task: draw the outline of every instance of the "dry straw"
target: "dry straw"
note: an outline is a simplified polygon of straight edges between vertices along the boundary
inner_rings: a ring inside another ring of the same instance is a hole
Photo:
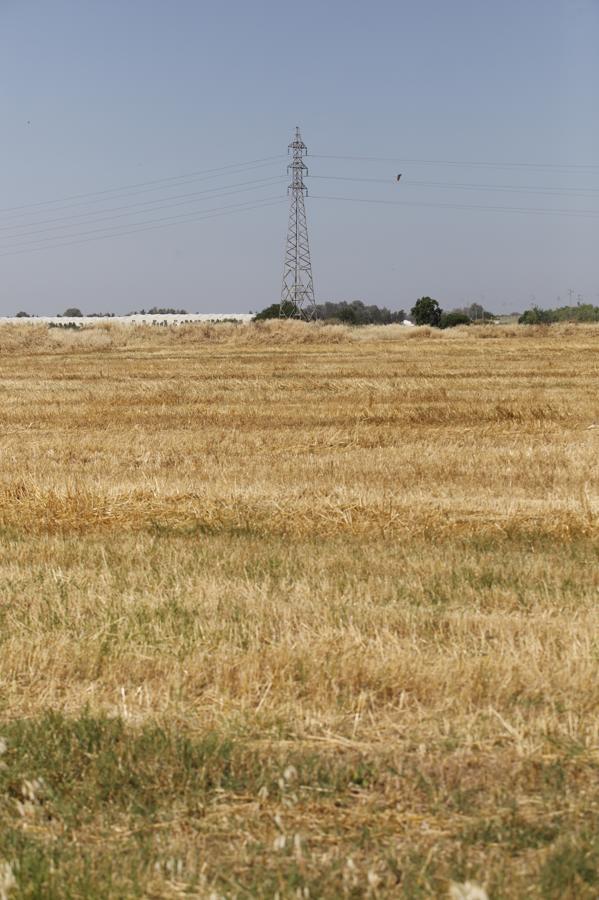
[[[599,448],[599,327],[470,327],[442,333],[396,327],[355,329],[276,322],[259,325],[193,325],[177,329],[105,327],[74,332],[35,326],[0,327],[0,611],[3,617],[0,681],[5,719],[36,717],[48,709],[121,715],[132,730],[152,721],[201,736],[211,729],[241,739],[248,767],[257,759],[272,777],[219,801],[202,826],[207,859],[226,857],[229,885],[211,868],[204,875],[205,892],[232,895],[249,880],[255,846],[265,848],[260,864],[285,886],[292,860],[302,890],[328,872],[323,895],[395,896],[409,877],[415,895],[451,896],[481,897],[499,883],[503,896],[560,896],[551,886],[569,846],[591,853],[582,825],[596,801],[597,703]],[[198,837],[182,811],[186,823],[172,833],[169,859],[186,858]],[[314,774],[335,763],[350,770],[331,784]],[[577,868],[580,891],[561,896],[592,896]],[[468,858],[470,886],[455,860]],[[171,896],[158,878],[155,895]],[[272,825],[279,812],[286,830]]]

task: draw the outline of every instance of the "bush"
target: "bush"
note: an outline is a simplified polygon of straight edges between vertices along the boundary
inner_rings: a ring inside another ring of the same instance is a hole
[[[272,304],[254,316],[254,321],[277,319],[281,317],[286,318],[297,318],[295,304],[286,301],[281,307],[281,303]]]
[[[471,325],[471,318],[464,312],[455,311],[453,312],[443,312],[440,318],[439,325],[440,329],[451,328],[461,325]]]
[[[535,305],[532,309],[526,311],[519,317],[518,322],[520,324],[532,325],[543,324],[549,324],[558,320],[557,318],[552,310],[544,310]]]

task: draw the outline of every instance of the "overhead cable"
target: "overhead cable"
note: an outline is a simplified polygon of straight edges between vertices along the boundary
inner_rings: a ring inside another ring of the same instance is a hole
[[[198,211],[171,217],[164,217],[146,222],[137,223],[138,227],[128,228],[124,231],[122,226],[116,226],[111,229],[97,229],[98,232],[105,232],[95,236],[93,231],[80,233],[94,236],[85,237],[72,235],[76,239],[52,244],[45,243],[40,246],[30,246],[26,245],[0,253],[0,257],[12,256],[42,250],[57,249],[104,239],[124,236],[181,224],[194,224],[205,220],[240,212],[248,211],[279,204],[287,200],[286,196],[279,196],[267,198],[261,201],[215,208],[211,210],[205,210],[203,214]],[[30,242],[30,244],[39,244],[57,239],[48,238]]]
[[[279,176],[266,179],[261,179],[230,185],[230,189],[225,190],[214,188],[202,191],[176,195],[170,198],[163,198],[86,213],[18,225],[8,225],[0,226],[0,231],[12,231],[33,226],[53,223],[66,222],[70,224],[53,224],[49,227],[7,235],[8,238],[16,238],[73,227],[72,222],[76,220],[85,219],[81,224],[94,224],[95,222],[108,221],[157,210],[165,209],[197,202],[197,198],[208,194],[210,199],[255,190],[259,190],[268,185],[282,182],[287,180]],[[4,240],[5,236],[0,234],[0,240]],[[243,185],[252,185],[248,187]]]
[[[542,186],[536,187],[532,186],[500,185],[466,183],[434,182],[415,180],[403,177],[401,181],[401,190],[407,187],[419,187],[466,190],[474,190],[496,192],[526,193],[543,195],[583,197],[599,193],[599,188],[570,188],[554,189]],[[311,174],[311,179],[387,184],[392,186],[396,183],[395,178],[372,178],[330,175],[319,175]]]
[[[570,170],[584,172],[592,172],[599,171],[599,164],[578,164],[523,162],[502,162],[442,160],[417,159],[401,157],[346,156],[341,156],[329,154],[311,154],[311,158],[356,161],[381,162],[403,164],[434,166],[477,167],[507,169],[523,168],[528,169],[563,170]]]
[[[231,164],[221,167],[192,172],[149,181],[134,183],[92,192],[76,194],[60,198],[10,207],[0,208],[0,213],[8,213],[56,204],[78,199],[98,197],[127,190],[140,188],[155,189],[151,186],[165,186],[170,183],[187,179],[196,180],[202,176],[211,177],[217,177],[233,169],[242,169],[254,167],[258,168],[273,161],[286,158],[280,154],[275,156],[239,163]]]
[[[316,195],[312,194],[310,199],[350,202],[366,204],[378,204],[398,206],[421,207],[469,210],[483,210],[534,214],[543,215],[562,215],[579,218],[599,218],[599,210],[580,210],[545,208],[496,206],[492,205],[474,204],[440,203],[413,201],[395,201],[379,199]]]

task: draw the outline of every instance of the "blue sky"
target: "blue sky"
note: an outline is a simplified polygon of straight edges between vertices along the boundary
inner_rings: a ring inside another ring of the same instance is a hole
[[[308,214],[317,300],[357,299],[408,309],[423,293],[435,296],[446,309],[475,300],[498,312],[568,301],[568,290],[599,304],[597,249],[599,198],[599,0],[503,0],[328,2],[145,0],[0,0],[0,107],[3,120],[0,179],[0,314],[60,312],[73,304],[87,311],[127,311],[160,304],[201,312],[255,310],[279,299],[286,221],[284,152],[298,123],[311,153]],[[67,200],[61,199],[140,184],[137,188]],[[185,212],[184,224],[153,227]],[[248,162],[278,156],[254,168]]]

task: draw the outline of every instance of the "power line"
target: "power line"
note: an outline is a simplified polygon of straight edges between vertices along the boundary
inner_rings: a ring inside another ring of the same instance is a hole
[[[271,165],[277,160],[285,158],[281,155],[278,155],[174,176],[81,194],[77,194],[51,200],[0,209],[0,213],[8,213],[11,219],[23,217],[33,210],[61,203],[67,204],[56,208],[60,211],[84,207],[113,199],[112,195],[122,194],[122,199],[156,191],[162,191],[174,186],[178,187],[199,181],[222,177],[228,174],[238,174]],[[481,166],[488,167],[511,168],[519,166],[567,169],[571,167],[564,164],[518,163],[503,164],[480,162],[462,162],[442,160],[400,160],[390,157],[359,157],[323,155],[317,154],[312,158],[359,160],[430,165]],[[454,186],[463,189],[485,189],[539,193],[543,191],[557,195],[562,193],[582,191],[599,191],[599,188],[560,189],[508,186],[460,184]],[[403,184],[412,186],[416,185],[424,187],[454,187],[442,182],[428,182],[405,179]],[[388,179],[353,178],[342,176],[324,176],[312,175],[313,178],[328,178],[338,180],[348,180],[387,183]],[[8,221],[0,230],[13,226],[20,227],[16,222]],[[83,203],[70,203],[66,201],[85,198]],[[599,168],[590,166],[573,166],[579,169]]]
[[[541,186],[537,187],[532,186],[498,185],[468,183],[438,182],[420,181],[402,177],[402,190],[406,187],[437,187],[445,189],[476,190],[484,191],[526,193],[543,195],[583,197],[599,193],[599,187],[595,188],[552,189],[548,187]],[[311,179],[349,181],[354,182],[378,183],[390,185],[395,183],[395,178],[370,178],[332,175],[317,175],[311,174]]]
[[[76,194],[60,198],[5,208],[0,208],[0,213],[8,213],[66,202],[72,200],[104,196],[110,194],[137,188],[142,188],[157,185],[165,185],[171,182],[186,179],[196,180],[201,176],[216,177],[220,174],[225,174],[228,170],[245,168],[253,166],[257,167],[284,158],[283,154],[244,162],[231,164],[221,167],[196,171],[189,173],[125,185],[92,192]]]
[[[278,175],[241,182],[105,208],[92,209],[76,214],[20,223],[13,221],[0,226],[0,231],[7,232],[1,239],[17,241],[0,248],[0,257],[62,247],[168,227],[259,208],[279,203],[281,198],[275,197],[156,218],[58,235],[53,233],[82,226],[114,221],[196,202],[196,198],[214,199],[244,192],[257,190],[283,180]],[[162,192],[200,181],[224,178],[267,167],[284,158],[282,154],[263,158],[90,192],[0,209],[14,219],[40,214],[80,208],[155,192]],[[586,218],[597,218],[599,210],[586,210],[398,200],[336,196],[313,195],[314,199],[355,203],[465,210],[479,210]],[[316,154],[311,158],[436,166],[473,167],[505,169],[541,169],[550,171],[593,174],[599,170],[599,164],[503,163],[476,161],[398,159],[391,157],[345,156]],[[497,185],[411,180],[407,178],[402,181],[402,187],[417,187],[540,194],[579,197],[599,193],[599,188],[558,189],[538,186]],[[316,179],[392,184],[391,178],[372,178],[335,175],[312,175]],[[22,230],[46,225],[32,232]],[[52,235],[44,238],[36,237],[42,234]],[[28,237],[35,237],[30,241],[22,241]]]
[[[599,210],[577,210],[527,207],[512,207],[476,204],[439,203],[413,201],[395,201],[380,199],[359,198],[335,196],[311,195],[311,199],[320,199],[324,200],[399,206],[438,208],[469,210],[482,210],[523,213],[547,215],[565,215],[570,217],[591,218],[599,218]]]
[[[478,167],[508,169],[518,168],[537,169],[591,171],[599,170],[599,164],[565,164],[551,163],[517,162],[501,163],[497,162],[442,160],[410,159],[401,157],[344,156],[339,156],[328,154],[313,154],[311,158],[357,161],[382,162],[404,164],[440,166],[471,167]]]
[[[22,228],[64,221],[71,222],[75,219],[86,219],[82,224],[92,224],[96,222],[113,220],[156,210],[166,209],[194,202],[194,198],[209,194],[210,199],[255,190],[276,183],[281,183],[285,180],[281,175],[269,178],[243,182],[228,186],[232,188],[239,188],[239,190],[208,189],[204,191],[195,192],[134,204],[70,216],[13,226],[0,226],[0,230]],[[72,224],[60,225],[53,224],[52,227],[12,234],[8,234],[8,238],[14,237],[18,238],[73,227]],[[127,210],[116,215],[104,215],[104,213],[112,213]],[[134,209],[137,207],[150,207],[147,209]],[[248,188],[243,185],[254,185]],[[3,235],[0,240],[5,239]]]
[[[245,185],[275,183],[284,178],[277,176],[268,177],[199,191],[162,197],[142,202],[94,210],[72,215],[22,223],[12,222],[0,225],[0,232],[80,219],[92,221],[95,217],[100,221],[106,220],[103,214],[144,207],[157,209],[169,207],[168,201],[181,199],[183,203],[190,202],[189,198],[206,194],[223,195],[234,192],[222,191],[222,188],[234,188]],[[402,188],[419,187],[474,191],[478,190],[495,192],[528,193],[535,195],[584,197],[587,191],[594,194],[599,193],[599,188],[562,189],[554,190],[547,187],[440,182],[413,180],[407,178],[402,181]],[[322,180],[335,180],[355,182],[389,184],[393,181],[388,178],[372,178],[330,175],[317,175],[312,174],[310,178]],[[89,205],[84,203],[58,207],[57,210],[68,209]],[[137,196],[144,191],[122,196]],[[261,166],[252,166],[250,171]]]
[[[174,183],[178,186],[196,181],[220,177],[234,170],[233,174],[239,174],[243,171],[264,167],[284,158],[281,154],[235,163],[220,167],[195,171],[158,179],[128,184],[92,192],[75,194],[49,200],[9,207],[0,208],[0,214],[7,213],[18,217],[23,210],[30,210],[75,200],[85,199],[86,203],[70,203],[61,209],[67,209],[102,202],[112,194],[117,194],[126,191],[135,191],[123,196],[135,196],[140,193],[166,189]],[[476,161],[436,160],[408,159],[393,157],[351,156],[336,156],[328,154],[314,154],[311,158],[412,164],[417,165],[441,165],[467,167],[514,168],[518,167],[569,170],[599,170],[599,165],[589,164],[513,163],[503,163]],[[315,177],[334,177],[332,176],[311,176]]]
[[[69,203],[56,207],[48,212],[62,211],[80,208],[86,208],[94,205],[123,199],[166,190],[170,188],[176,188],[195,183],[233,175],[241,175],[259,169],[267,167],[272,167],[273,163],[261,163],[263,164],[240,168],[236,171],[187,179],[170,185],[161,185],[157,186],[110,196],[104,196],[76,203]],[[12,213],[8,218],[4,217],[3,221],[9,226],[19,227],[19,223],[14,220],[30,215],[42,214],[47,211],[43,209],[33,210],[27,209],[20,212]]]
[[[65,238],[84,236],[113,231],[120,228],[127,227],[135,227],[139,225],[151,224],[178,219],[182,219],[202,213],[202,209],[171,216],[165,216],[154,219],[131,223],[125,225],[105,226],[75,233],[71,235],[61,235]],[[36,238],[31,241],[19,241],[15,244],[10,244],[0,249],[5,250],[15,247],[22,247],[45,242],[49,242],[57,240],[56,236],[46,238]],[[233,204],[222,207],[209,208],[206,212],[213,212],[222,209],[235,208],[243,204]],[[246,201],[247,204],[255,201]],[[276,199],[271,197],[266,199]]]
[[[57,249],[115,237],[120,237],[182,224],[193,224],[217,217],[234,214],[238,212],[244,212],[280,204],[286,201],[286,197],[279,196],[272,198],[266,198],[262,201],[250,204],[239,204],[228,207],[218,207],[213,210],[206,210],[204,214],[199,216],[195,213],[182,214],[178,217],[164,217],[164,219],[172,219],[177,221],[149,220],[160,224],[138,223],[141,227],[137,227],[126,230],[113,230],[109,233],[44,246],[30,247],[11,250],[7,252],[0,252],[0,257],[14,256],[44,250]],[[187,218],[193,215],[197,216],[193,219]]]

